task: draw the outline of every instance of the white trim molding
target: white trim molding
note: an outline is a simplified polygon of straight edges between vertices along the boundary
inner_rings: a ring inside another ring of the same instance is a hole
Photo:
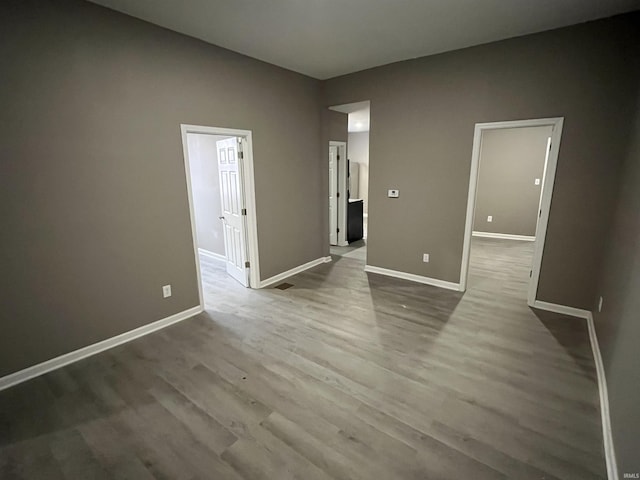
[[[201,304],[165,318],[93,344],[62,355],[38,364],[0,378],[0,391],[47,373],[70,364],[131,341],[192,317],[204,311]]]
[[[589,311],[573,307],[546,302],[537,300],[536,299],[532,307],[547,311],[585,319],[588,319],[591,314]]]
[[[618,471],[612,432],[609,406],[607,385],[605,372],[596,332],[593,315],[590,311],[562,305],[536,300],[533,306],[535,308],[580,318],[586,320],[597,376],[602,424],[604,450],[607,470],[607,475],[609,480],[619,480]]]
[[[203,256],[211,258],[217,260],[226,261],[226,257],[223,255],[202,248],[198,248],[198,253]]]
[[[590,340],[596,368],[599,391],[602,424],[604,447],[608,478],[610,480],[618,480],[618,470],[613,439],[610,415],[607,382],[603,362],[596,333],[593,316],[590,311],[587,320]]]
[[[346,238],[347,227],[348,197],[346,193],[348,191],[347,152],[347,142],[341,141],[329,141],[329,147],[333,146],[338,147],[338,187],[339,197],[337,200],[338,217],[337,222],[338,229],[337,246],[348,246],[349,244]]]
[[[367,272],[374,273],[407,280],[451,290],[460,291],[460,284],[429,277],[384,268],[370,265],[365,265],[364,271]]]
[[[293,268],[264,280],[260,284],[260,288],[266,287],[278,282],[307,270],[324,263],[328,263],[332,261],[332,256],[326,256],[311,261]]]
[[[471,236],[478,237],[490,238],[499,239],[513,240],[526,241],[535,241],[536,237],[534,236],[529,236],[509,234],[488,232],[473,231]]]

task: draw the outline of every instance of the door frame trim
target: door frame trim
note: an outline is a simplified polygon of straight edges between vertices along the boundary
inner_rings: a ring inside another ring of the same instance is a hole
[[[337,246],[348,246],[347,237],[347,210],[348,198],[347,194],[348,190],[347,173],[347,142],[343,141],[329,141],[329,147],[334,146],[338,147],[338,154],[339,156],[337,172],[338,176],[338,191],[340,195],[337,201],[338,218],[337,223],[339,230],[337,240]]]
[[[252,130],[246,130],[185,124],[180,124],[186,182],[193,244],[197,275],[200,303],[204,306],[202,283],[195,220],[187,138],[188,133],[199,134],[229,136],[238,137],[244,139],[246,144],[246,149],[243,149],[243,157],[240,162],[241,167],[240,174],[244,192],[244,203],[247,213],[245,221],[246,255],[250,262],[249,275],[249,288],[260,288],[259,251],[258,244],[254,170],[252,136]]]
[[[531,279],[529,282],[527,304],[533,306],[537,299],[537,295],[539,280],[554,184],[564,120],[564,117],[551,117],[535,119],[481,123],[475,124],[469,185],[462,259],[460,278],[460,290],[465,292],[468,278],[471,241],[476,202],[476,195],[481,151],[482,133],[487,130],[511,128],[549,126],[553,127],[551,136],[552,142],[544,177],[540,208],[540,214],[538,218],[535,237]]]

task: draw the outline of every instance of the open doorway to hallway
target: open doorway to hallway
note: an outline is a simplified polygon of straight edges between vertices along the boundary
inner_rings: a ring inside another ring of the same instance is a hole
[[[199,279],[200,293],[202,298],[203,283],[221,280],[235,282],[244,287],[257,286],[257,237],[255,233],[255,203],[253,191],[253,170],[251,150],[251,132],[210,127],[188,126],[182,125],[182,134],[192,230],[194,242],[194,252]]]
[[[534,303],[545,235],[562,124],[562,119],[535,120],[477,125],[474,145],[465,246],[461,281],[467,289],[507,293],[518,301]],[[469,271],[464,272],[466,262]]]
[[[366,241],[368,232],[369,214],[368,208],[369,170],[369,140],[370,118],[370,101],[364,101],[331,107],[332,110],[348,114],[347,149],[347,162],[342,171],[346,176],[347,199],[344,206],[346,210],[346,228],[345,243],[336,243],[330,242],[332,254],[366,258]]]

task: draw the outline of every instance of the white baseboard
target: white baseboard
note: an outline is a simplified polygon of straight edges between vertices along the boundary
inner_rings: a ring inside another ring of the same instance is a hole
[[[379,274],[412,281],[451,290],[460,291],[460,284],[418,275],[384,268],[370,265],[366,265],[364,270],[367,272]]]
[[[46,361],[0,378],[0,391],[67,365],[78,361],[119,345],[126,343],[191,317],[200,313],[204,310],[202,306],[196,306],[152,323],[79,349]]]
[[[536,236],[529,236],[508,234],[487,232],[473,231],[471,236],[480,237],[500,239],[514,240],[527,241],[535,241]]]
[[[307,270],[323,263],[327,263],[332,261],[332,256],[327,256],[325,257],[321,257],[319,258],[298,266],[286,271],[264,280],[260,282],[259,288],[263,288],[273,284],[281,281],[287,278]]]
[[[589,311],[572,307],[536,300],[535,299],[533,306],[535,308],[552,312],[566,315],[586,319],[590,318],[591,313]]]
[[[198,251],[200,255],[218,260],[226,261],[226,257],[225,256],[202,248],[198,248]]]
[[[596,368],[600,402],[601,418],[602,424],[604,449],[608,478],[610,480],[617,480],[619,479],[611,426],[608,396],[608,391],[605,372],[602,358],[597,338],[593,316],[591,312],[586,310],[535,300],[533,307],[553,312],[567,315],[584,319],[587,321],[590,342]]]
[[[604,449],[608,476],[608,480],[619,480],[618,471],[612,432],[608,396],[608,391],[603,362],[596,333],[593,316],[590,311],[587,319],[590,341],[596,367],[600,401],[601,415],[604,445]]]

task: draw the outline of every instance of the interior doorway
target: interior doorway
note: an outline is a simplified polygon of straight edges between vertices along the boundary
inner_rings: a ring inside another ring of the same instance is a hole
[[[328,107],[334,111],[347,114],[347,126],[346,149],[345,155],[340,158],[346,158],[346,162],[341,162],[338,174],[338,186],[341,191],[341,196],[338,200],[340,213],[345,212],[345,217],[336,216],[344,219],[343,226],[339,226],[339,230],[346,229],[344,240],[340,237],[335,238],[332,218],[334,209],[332,205],[333,197],[333,179],[330,173],[329,191],[330,195],[330,236],[331,254],[341,256],[354,256],[363,260],[363,269],[366,256],[366,239],[368,235],[369,149],[370,101],[361,101],[353,103]],[[331,170],[334,153],[331,148],[341,142],[330,142],[329,161]],[[342,199],[345,191],[347,197]]]
[[[257,288],[259,284],[259,271],[256,222],[251,131],[191,125],[182,125],[181,128],[192,232],[200,295],[202,300],[202,268],[203,257],[223,262],[227,274],[243,286]]]
[[[474,258],[473,267],[476,273],[504,277],[505,281],[522,284],[522,293],[530,307],[535,305],[556,168],[564,118],[545,118],[539,119],[476,124],[474,136],[462,264],[460,289],[465,292],[468,283],[472,242],[478,253]]]

